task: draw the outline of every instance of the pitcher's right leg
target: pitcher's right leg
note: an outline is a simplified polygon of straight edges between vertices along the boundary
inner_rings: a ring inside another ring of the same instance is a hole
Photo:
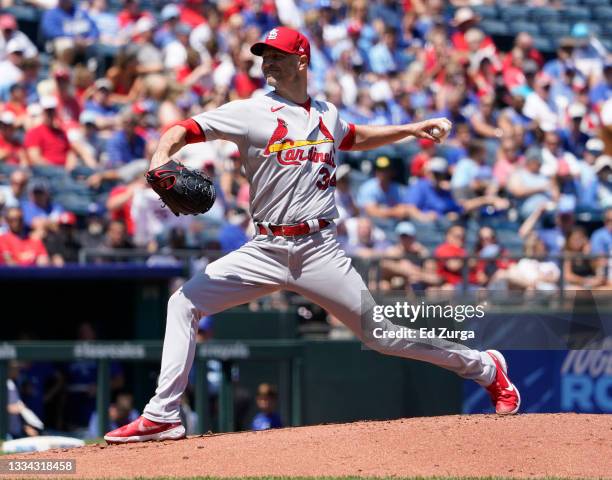
[[[106,435],[106,441],[117,443],[180,438],[185,434],[179,418],[181,397],[187,385],[195,353],[195,343],[197,323],[201,316],[213,314],[234,306],[243,304],[278,290],[287,275],[282,263],[283,253],[282,248],[267,248],[263,252],[258,244],[250,243],[208,265],[205,271],[198,273],[173,294],[168,303],[167,320],[162,357],[161,370],[155,395],[146,406],[142,417],[129,424]]]

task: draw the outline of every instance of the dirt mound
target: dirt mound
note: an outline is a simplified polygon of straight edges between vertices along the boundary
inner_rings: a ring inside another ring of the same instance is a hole
[[[252,476],[469,476],[612,478],[612,415],[540,414],[509,417],[482,415],[436,417],[293,428],[261,432],[250,432],[192,437],[184,441],[123,445],[93,445],[77,449],[13,456],[13,458],[77,459],[77,478],[224,476],[229,477]]]

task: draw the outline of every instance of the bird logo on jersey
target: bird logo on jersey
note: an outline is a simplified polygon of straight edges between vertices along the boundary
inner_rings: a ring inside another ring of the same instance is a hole
[[[295,140],[287,139],[288,130],[286,121],[277,117],[277,126],[270,138],[264,151],[265,156],[276,153],[277,161],[282,165],[299,165],[304,161],[310,161],[314,163],[325,163],[335,168],[334,155],[334,149],[329,152],[322,152],[317,149],[318,145],[334,143],[334,138],[323,122],[322,117],[319,117],[318,131],[322,134],[324,138],[313,140]]]

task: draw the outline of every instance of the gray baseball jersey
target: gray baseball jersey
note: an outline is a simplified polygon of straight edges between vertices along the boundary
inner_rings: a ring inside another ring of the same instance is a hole
[[[337,148],[351,148],[354,136],[354,127],[340,119],[337,108],[328,102],[312,101],[310,108],[293,103],[272,92],[252,99],[231,102],[211,111],[192,117],[199,125],[207,140],[222,139],[235,143],[238,147],[250,186],[251,214],[255,222],[268,222],[274,224],[295,224],[311,219],[333,219],[338,217],[334,199],[336,159]]]

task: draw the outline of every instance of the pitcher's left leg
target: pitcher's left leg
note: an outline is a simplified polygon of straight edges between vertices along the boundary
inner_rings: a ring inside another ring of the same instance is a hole
[[[471,379],[484,386],[491,385],[497,373],[495,363],[489,354],[468,348],[462,345],[442,340],[432,342],[428,340],[376,338],[372,333],[375,328],[386,330],[399,330],[400,327],[388,321],[377,323],[371,321],[372,315],[366,315],[362,321],[362,303],[372,309],[375,302],[359,274],[352,265],[350,260],[339,247],[332,230],[326,229],[298,246],[302,262],[300,272],[290,282],[290,289],[316,303],[338,318],[354,332],[356,336],[370,348],[385,354],[424,361],[452,371],[464,378]]]

